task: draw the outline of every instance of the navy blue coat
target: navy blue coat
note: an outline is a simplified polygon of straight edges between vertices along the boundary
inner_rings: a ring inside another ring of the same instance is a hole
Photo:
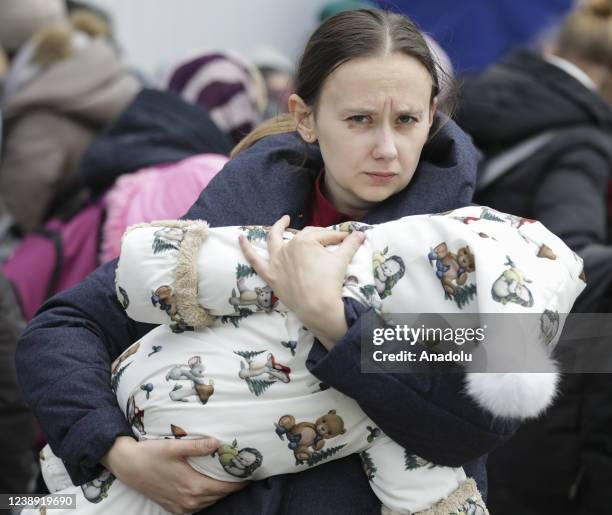
[[[95,138],[82,157],[79,170],[83,183],[91,190],[97,193],[108,189],[120,175],[130,173],[145,167],[166,163],[172,163],[196,154],[211,153],[229,155],[233,144],[228,136],[218,128],[203,108],[189,103],[173,92],[144,88],[139,93],[125,110],[114,122]]]
[[[91,480],[100,470],[99,461],[119,435],[131,435],[131,431],[109,387],[110,361],[154,326],[129,321],[115,296],[114,278],[115,261],[99,268],[79,285],[49,300],[26,329],[19,343],[17,353],[17,373],[27,401],[36,414],[53,449],[63,459],[75,484]],[[360,319],[361,305],[345,304],[350,329],[329,354],[319,345],[314,346],[309,358],[309,368],[319,379],[356,399],[363,409],[387,434],[411,452],[442,465],[466,467],[466,473],[476,479],[482,491],[486,491],[485,455],[510,437],[517,425],[510,421],[498,419],[477,407],[463,392],[463,375],[360,374]],[[273,223],[284,214],[291,214],[292,226],[300,230],[308,219],[316,174],[324,166],[317,145],[305,148],[295,133],[265,138],[227,164],[202,193],[185,217],[205,219],[213,226]],[[245,491],[231,496],[206,513],[305,513],[325,506],[324,512],[355,513],[355,503],[360,502],[364,513],[375,513],[378,505],[355,458],[349,458],[302,473],[256,482]],[[378,223],[408,215],[442,211],[467,205],[471,200],[479,155],[468,138],[451,120],[424,147],[420,163],[410,185],[372,210],[362,221]],[[326,485],[313,493],[312,485]],[[292,505],[300,499],[300,509]],[[305,493],[301,486],[310,485]]]

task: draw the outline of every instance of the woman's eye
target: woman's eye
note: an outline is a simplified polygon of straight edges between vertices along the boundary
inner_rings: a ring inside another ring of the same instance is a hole
[[[370,117],[366,115],[353,115],[348,118],[348,120],[354,122],[358,124],[364,124],[369,123],[370,119]]]
[[[407,115],[403,115],[399,117],[398,118],[398,122],[399,124],[404,125],[415,123],[418,121],[415,117]]]

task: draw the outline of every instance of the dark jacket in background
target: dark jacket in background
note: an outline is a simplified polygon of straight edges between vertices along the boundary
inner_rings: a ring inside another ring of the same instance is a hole
[[[26,493],[35,474],[34,442],[36,433],[35,419],[26,406],[17,382],[14,359],[16,345],[19,335],[25,327],[26,323],[22,316],[20,307],[11,285],[4,275],[0,273],[0,436],[0,493]],[[0,513],[4,513],[1,508]]]
[[[115,260],[97,270],[80,285],[47,301],[24,333],[17,349],[17,369],[26,399],[40,421],[50,446],[64,461],[75,484],[93,479],[101,470],[99,462],[117,436],[133,434],[109,387],[110,362],[153,326],[128,320],[114,293]],[[465,466],[467,474],[476,479],[482,492],[486,494],[485,454],[505,441],[513,432],[517,424],[491,416],[464,394],[463,375],[360,374],[360,313],[356,306],[346,303],[350,329],[328,354],[319,344],[312,348],[308,365],[318,378],[355,399],[364,410],[387,434],[410,451],[442,465]],[[293,228],[302,229],[309,217],[315,179],[323,164],[318,146],[310,145],[305,162],[303,142],[294,133],[267,137],[229,162],[203,192],[186,217],[205,219],[213,226],[255,224],[271,225],[284,214],[290,214]],[[360,462],[353,457],[317,467],[315,471],[269,478],[229,497],[211,509],[209,513],[295,513],[379,513],[380,507],[363,474],[359,484],[348,479],[362,473]],[[467,205],[472,198],[478,155],[465,134],[449,121],[424,149],[421,161],[409,186],[374,209],[363,221],[376,224],[408,215],[448,210]],[[314,502],[303,502],[307,496]]]
[[[476,193],[474,201],[510,213],[539,220],[584,259],[588,285],[577,302],[574,311],[600,311],[602,296],[612,297],[612,242],[608,242],[608,218],[606,200],[607,186],[612,177],[612,109],[601,97],[564,71],[532,53],[518,51],[480,76],[465,81],[460,98],[457,121],[473,138],[475,144],[489,158],[545,131],[556,130],[552,140],[489,187]]]
[[[576,303],[574,311],[610,312],[612,308],[612,242],[607,240],[609,222],[606,203],[607,186],[612,176],[612,110],[601,97],[564,71],[535,54],[518,51],[477,77],[465,81],[460,100],[458,122],[473,138],[476,145],[490,158],[546,131],[554,130],[552,139],[532,155],[475,196],[475,201],[515,215],[539,220],[562,239],[584,259],[587,287]],[[489,462],[491,512],[500,515],[519,513],[545,515],[552,513],[574,515],[590,513],[612,513],[612,492],[607,483],[612,475],[612,376],[593,374],[564,376],[559,399],[544,418],[524,426],[510,443],[491,455]]]
[[[148,89],[143,89],[115,122],[95,139],[83,156],[80,165],[80,172],[83,182],[95,192],[105,191],[121,174],[130,173],[144,167],[179,161],[196,154],[213,153],[228,155],[232,148],[232,142],[214,123],[204,109],[186,102],[177,95],[171,92]]]

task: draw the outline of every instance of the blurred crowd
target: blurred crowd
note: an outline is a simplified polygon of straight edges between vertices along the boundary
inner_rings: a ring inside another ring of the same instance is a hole
[[[0,0],[0,493],[43,492],[35,458],[45,439],[21,396],[13,364],[18,335],[43,302],[57,292],[73,286],[101,264],[118,256],[122,232],[133,223],[181,217],[229,158],[233,148],[262,121],[285,112],[292,91],[293,61],[273,47],[249,57],[224,49],[194,52],[186,47],[184,58],[170,65],[158,83],[125,65],[109,14],[83,2],[60,0]],[[541,0],[521,6],[532,23],[530,33],[509,30],[494,62],[478,62],[479,69],[469,67],[486,43],[474,40],[482,15],[492,19],[492,1],[479,11],[476,1],[452,19],[447,3],[398,3],[431,36],[428,41],[448,77],[442,93],[459,123],[483,154],[474,202],[544,223],[584,260],[588,285],[575,307],[576,312],[612,313],[612,0],[580,0],[554,3]],[[522,427],[513,439],[489,457],[489,506],[494,515],[517,513],[538,515],[612,513],[612,491],[606,485],[612,474],[612,380],[607,374],[574,374],[564,377],[557,403],[542,417]],[[320,13],[321,20],[342,10],[385,5],[356,0],[329,3]],[[444,30],[451,31],[454,22],[470,38],[452,40],[440,34],[434,10],[444,11]],[[500,1],[496,17],[510,26],[513,21]],[[542,15],[535,28],[531,9]]]

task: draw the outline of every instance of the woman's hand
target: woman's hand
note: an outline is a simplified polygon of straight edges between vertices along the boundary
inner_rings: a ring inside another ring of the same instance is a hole
[[[268,235],[268,244],[269,262],[261,258],[256,252],[244,236],[240,236],[240,246],[249,263],[272,289],[277,297],[291,310],[295,312],[298,317],[328,350],[344,335],[347,329],[341,292],[347,267],[364,239],[363,233],[356,231],[351,233],[308,227],[298,233],[287,243],[283,242],[282,236],[290,221],[289,216],[285,215],[273,225]],[[336,244],[340,246],[332,252],[324,247]]]
[[[110,450],[101,461],[106,468],[127,485],[141,493],[172,513],[195,512],[207,507],[229,494],[244,488],[249,482],[225,482],[212,479],[194,470],[187,462],[187,458],[193,456],[205,456],[211,454],[219,445],[215,439],[173,440],[152,440],[139,442],[130,437],[122,436],[117,438]]]

